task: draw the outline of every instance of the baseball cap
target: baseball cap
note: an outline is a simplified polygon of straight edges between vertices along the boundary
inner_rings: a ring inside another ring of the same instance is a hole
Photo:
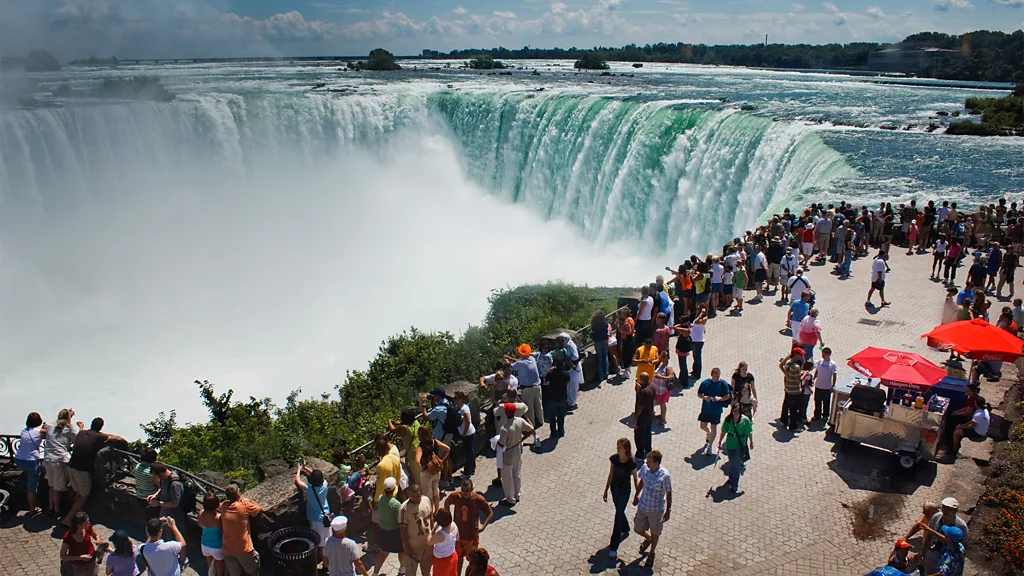
[[[791,354],[804,355],[805,355],[805,351],[802,348],[794,347],[791,352]]]
[[[440,387],[437,387],[431,391],[431,395],[438,396],[445,396],[445,392],[444,388]]]
[[[911,544],[906,540],[901,538],[897,540],[895,544],[895,548],[900,549],[908,549],[912,548]]]
[[[397,487],[397,480],[393,477],[389,477],[384,480],[384,490],[388,492],[394,491]]]
[[[334,518],[331,522],[331,527],[333,531],[338,532],[343,531],[347,529],[348,521],[347,517],[343,515],[339,515]]]
[[[941,505],[948,508],[959,509],[959,503],[957,499],[952,497],[947,497],[941,501]]]
[[[944,535],[955,542],[961,542],[964,537],[963,531],[959,528],[955,526],[942,526],[941,530]]]
[[[511,403],[504,403],[504,412],[507,417],[511,417],[515,416],[516,410],[516,406]]]

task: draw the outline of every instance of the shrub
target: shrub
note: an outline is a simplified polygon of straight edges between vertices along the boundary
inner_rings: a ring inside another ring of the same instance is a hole
[[[983,503],[998,509],[997,516],[984,526],[985,545],[991,550],[1002,553],[1015,565],[1024,565],[1024,492],[1009,488],[998,488],[983,498]]]
[[[599,52],[592,51],[584,53],[575,63],[574,65],[575,69],[605,70],[609,68],[604,54]]]

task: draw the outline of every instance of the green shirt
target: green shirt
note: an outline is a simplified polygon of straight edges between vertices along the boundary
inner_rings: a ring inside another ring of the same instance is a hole
[[[725,449],[740,449],[749,442],[749,438],[752,434],[752,424],[749,418],[745,414],[737,425],[731,416],[727,416],[722,424],[722,429],[726,434]]]
[[[418,430],[421,424],[417,419],[413,424],[406,426],[404,430],[399,429],[395,431],[395,435],[402,447],[408,457],[414,458],[416,449],[419,445]]]
[[[133,473],[135,480],[137,498],[144,499],[156,492],[157,488],[153,482],[150,473],[150,464],[140,462],[136,466]]]
[[[747,278],[746,271],[742,266],[738,267],[734,273],[734,287],[742,290],[746,288]]]
[[[341,464],[338,468],[338,473],[339,475],[338,480],[339,484],[342,483],[346,483],[352,472],[352,466],[345,464]]]
[[[396,530],[399,528],[398,515],[401,504],[396,498],[385,495],[380,498],[378,505],[380,517],[380,528],[383,530]]]

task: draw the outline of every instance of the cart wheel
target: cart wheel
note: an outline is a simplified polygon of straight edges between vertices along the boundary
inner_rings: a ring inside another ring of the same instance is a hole
[[[915,466],[917,462],[913,456],[904,454],[899,456],[899,462],[901,467],[905,470],[912,470]]]

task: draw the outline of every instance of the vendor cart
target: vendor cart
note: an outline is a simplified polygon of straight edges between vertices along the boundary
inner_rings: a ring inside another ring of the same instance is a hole
[[[948,399],[933,394],[927,402],[923,400],[932,385],[938,383],[945,375],[945,371],[917,354],[873,348],[869,348],[850,358],[849,365],[869,378],[869,383],[853,385],[848,398],[837,408],[835,431],[841,438],[841,450],[852,443],[859,443],[888,451],[898,456],[900,465],[909,470],[919,462],[933,460],[936,454],[949,403]]]

